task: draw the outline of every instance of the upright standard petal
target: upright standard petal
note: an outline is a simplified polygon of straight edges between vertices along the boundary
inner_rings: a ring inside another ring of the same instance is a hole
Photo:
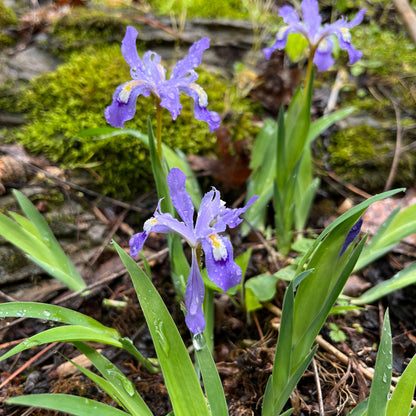
[[[136,41],[138,32],[133,26],[127,26],[126,33],[122,41],[121,50],[123,56],[126,61],[133,70],[139,70],[143,72],[144,70],[143,64],[138,54],[136,46]]]
[[[193,248],[192,253],[192,260],[190,272],[187,283],[185,294],[185,304],[187,311],[185,319],[186,324],[190,331],[195,335],[203,332],[205,325],[204,315],[202,310],[202,306],[204,298],[205,289],[202,277],[200,273],[196,252]]]
[[[188,227],[193,228],[194,218],[194,209],[192,201],[190,196],[185,188],[186,180],[186,176],[180,169],[176,168],[172,168],[169,173],[167,177],[167,183],[169,187],[171,200],[179,215]]]
[[[205,50],[209,48],[210,39],[203,37],[198,41],[193,44],[190,48],[187,56],[177,62],[172,72],[171,79],[181,78],[185,76],[193,69],[200,65],[202,59],[202,55]]]
[[[309,36],[312,40],[314,38],[320,28],[322,19],[319,13],[318,0],[303,0],[301,4],[303,19],[305,23]]]
[[[213,234],[212,234],[202,241],[202,245],[205,256],[205,262],[209,279],[226,292],[226,291],[235,286],[240,282],[242,275],[240,267],[234,262],[233,255],[233,250],[231,242],[226,238]]]

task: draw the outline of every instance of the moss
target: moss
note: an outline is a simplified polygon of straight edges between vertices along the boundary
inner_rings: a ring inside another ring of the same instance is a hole
[[[345,180],[371,193],[375,193],[383,190],[390,171],[392,161],[394,137],[392,133],[387,130],[380,130],[364,125],[356,127],[340,130],[331,137],[329,148],[330,157],[329,162],[334,172]],[[395,182],[397,186],[411,186],[414,179],[413,174],[416,164],[415,155],[408,152],[401,155],[399,166],[396,177]]]
[[[0,0],[0,28],[3,28],[10,25],[16,25],[18,22],[17,18],[13,10],[5,6],[3,0]]]
[[[101,191],[120,197],[130,197],[139,192],[143,192],[152,188],[153,184],[147,149],[136,139],[126,136],[120,136],[112,139],[98,140],[89,137],[73,138],[82,130],[106,125],[103,113],[105,107],[111,103],[112,95],[117,85],[130,78],[128,66],[121,55],[119,44],[96,50],[87,49],[79,54],[73,54],[70,60],[58,68],[56,72],[40,76],[32,82],[28,88],[24,90],[19,99],[18,110],[26,112],[29,123],[24,127],[9,134],[9,140],[14,139],[26,146],[29,151],[43,154],[51,160],[69,167],[84,167],[93,169],[102,180]],[[185,153],[204,154],[216,148],[216,136],[210,133],[207,124],[196,120],[193,115],[193,101],[184,95],[181,100],[184,107],[176,121],[172,121],[170,114],[166,109],[163,114],[163,139],[166,144],[174,148],[179,148]],[[235,97],[226,81],[217,74],[208,73],[199,68],[199,83],[206,89],[210,102],[209,108],[222,114],[224,110],[224,95]],[[146,133],[147,116],[156,119],[152,98],[139,97],[135,119],[126,123],[126,128],[135,128]],[[234,137],[250,134],[249,124],[250,108],[246,101],[232,99],[231,106],[242,114],[240,122],[233,127],[232,133]]]
[[[4,27],[15,25],[18,23],[17,17],[12,9],[6,7],[3,1],[4,0],[0,0],[0,49],[11,46],[15,43],[15,39],[5,33],[2,33],[1,29],[6,28]]]
[[[228,18],[241,19],[248,18],[248,12],[241,0],[229,0],[217,1],[195,0],[191,1],[183,0],[155,0],[150,3],[152,7],[157,13],[164,14],[174,13],[172,14],[179,16],[185,8],[187,18],[199,17],[212,18]]]
[[[127,19],[120,18],[120,13],[112,9],[104,10],[98,10],[82,7],[77,8],[72,8],[70,13],[55,22],[51,30],[52,39],[52,46],[51,51],[60,56],[66,56],[75,51],[80,51],[88,46],[101,47],[106,45],[115,44],[119,45],[125,33],[126,26],[132,23]]]

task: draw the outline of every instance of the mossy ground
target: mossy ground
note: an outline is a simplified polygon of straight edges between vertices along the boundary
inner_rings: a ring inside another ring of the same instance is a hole
[[[9,26],[16,25],[18,22],[17,18],[13,10],[5,6],[3,0],[0,0],[0,49],[14,45],[15,40],[6,33],[2,33],[2,29],[3,29]]]
[[[81,167],[93,170],[102,181],[101,191],[119,197],[131,197],[138,193],[154,188],[147,149],[136,139],[126,136],[103,140],[77,137],[77,133],[87,129],[106,125],[103,113],[106,106],[110,104],[116,86],[130,79],[129,68],[121,54],[119,44],[111,46],[87,48],[80,53],[73,53],[66,63],[62,65],[53,73],[43,75],[33,81],[21,94],[18,100],[18,110],[26,113],[28,122],[26,126],[8,133],[9,140],[13,139],[24,145],[31,152],[44,154],[51,160],[72,168]],[[164,143],[185,153],[205,154],[216,149],[216,136],[209,132],[207,124],[197,121],[193,116],[193,101],[184,96],[181,103],[185,106],[175,123],[166,109],[163,114],[163,139]],[[226,110],[225,103],[230,102],[233,109],[239,111],[242,115],[238,125],[234,128],[233,137],[237,139],[250,133],[255,134],[250,122],[250,105],[246,102],[235,100],[232,87],[220,75],[208,73],[199,67],[199,83],[206,91],[210,100],[209,108],[221,114]],[[147,118],[155,119],[154,103],[151,97],[140,97],[138,101],[136,115],[132,121],[126,123],[126,127],[146,132]]]
[[[329,149],[329,162],[332,169],[344,179],[371,192],[378,192],[383,189],[391,167],[396,139],[397,123],[392,101],[396,102],[400,110],[402,127],[414,125],[416,120],[415,104],[416,84],[416,48],[403,30],[398,32],[395,27],[382,27],[373,22],[353,29],[354,45],[364,53],[363,58],[351,68],[351,72],[356,76],[357,86],[353,88],[347,87],[341,94],[341,106],[353,105],[357,110],[356,115],[363,117],[363,124],[338,132],[331,137]],[[407,151],[401,153],[399,166],[396,173],[394,186],[413,187],[416,164],[416,153],[411,144],[416,138],[416,130],[409,128],[403,134],[403,147],[410,146]],[[369,126],[367,121],[376,122],[380,127],[374,128]]]

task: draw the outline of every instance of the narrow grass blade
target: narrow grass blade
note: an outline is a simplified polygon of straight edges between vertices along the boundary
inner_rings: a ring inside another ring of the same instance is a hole
[[[118,244],[113,243],[131,277],[141,306],[153,340],[155,348],[175,414],[182,416],[210,416],[206,401],[186,348],[171,316],[162,299],[149,279],[136,263]]]
[[[83,314],[60,306],[42,303],[32,302],[10,302],[0,304],[0,318],[15,317],[20,317],[33,318],[74,325],[87,327],[100,332],[104,335],[117,339],[121,337],[118,331],[112,328],[107,327],[89,316]]]
[[[210,408],[211,414],[217,416],[228,416],[228,412],[227,405],[221,381],[211,353],[206,343],[202,349],[195,348],[195,354],[198,361],[202,376],[205,390]]]
[[[0,357],[0,361],[4,360],[22,351],[42,344],[56,342],[90,341],[99,342],[121,348],[123,348],[123,344],[118,340],[98,330],[75,325],[70,325],[66,326],[62,326],[50,329],[37,334],[23,341],[19,344]]]
[[[403,239],[412,234],[416,233],[416,203],[400,211],[400,207],[396,208],[389,216],[370,241],[357,265],[356,270],[358,270],[369,264],[389,251]]]
[[[388,401],[388,397],[390,389],[392,373],[392,342],[390,324],[388,310],[386,310],[383,325],[382,335],[376,360],[374,375],[371,387],[368,405],[367,416],[381,416],[385,415]]]
[[[116,400],[119,400],[122,404],[132,415],[139,416],[151,416],[152,413],[140,395],[131,381],[110,361],[94,349],[81,342],[74,342],[75,347],[85,355],[105,378],[110,385],[109,389],[105,390],[105,385],[99,386],[102,388]],[[83,373],[92,379],[91,374]],[[95,377],[100,377],[93,373]],[[86,369],[80,369],[81,372]]]
[[[13,193],[23,211],[36,228],[45,245],[49,247],[56,261],[66,273],[71,277],[72,285],[79,286],[79,290],[85,287],[86,285],[73,264],[63,251],[51,230],[50,229],[45,219],[27,197],[17,190],[13,190]]]
[[[305,263],[309,258],[313,252],[324,238],[335,228],[340,224],[349,218],[357,214],[361,215],[371,204],[380,200],[384,199],[401,192],[405,191],[405,188],[399,188],[393,190],[381,193],[369,198],[356,206],[352,208],[343,214],[333,222],[322,232],[309,249],[303,256],[300,260],[298,266],[298,271],[302,270]]]
[[[395,291],[403,288],[409,285],[416,283],[416,263],[413,263],[393,276],[393,277],[378,284],[365,292],[357,298],[351,300],[351,303],[358,305],[362,305],[371,303]]]
[[[386,416],[408,416],[411,406],[416,385],[416,354],[407,366],[405,370],[401,376],[391,397],[388,403],[387,408]]]
[[[323,116],[317,120],[311,123],[308,134],[307,140],[307,144],[311,144],[317,137],[333,124],[343,119],[355,111],[355,107],[348,107]]]
[[[64,394],[34,394],[25,396],[15,397],[5,400],[6,404],[11,404],[37,407],[54,410],[77,416],[126,416],[128,413],[99,402],[86,398]]]
[[[366,399],[359,403],[352,411],[348,413],[348,416],[365,416],[367,415],[368,399],[367,397]]]

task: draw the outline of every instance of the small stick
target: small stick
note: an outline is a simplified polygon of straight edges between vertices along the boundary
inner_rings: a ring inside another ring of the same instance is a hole
[[[23,371],[31,365],[40,357],[46,352],[50,349],[54,347],[58,344],[58,342],[54,342],[46,347],[30,359],[24,363],[21,367],[12,374],[5,380],[0,385],[0,389],[4,387],[6,385]]]
[[[319,373],[315,358],[313,358],[312,361],[312,365],[316,384],[319,407],[319,415],[321,416],[325,416],[323,401],[322,391],[320,382]]]

